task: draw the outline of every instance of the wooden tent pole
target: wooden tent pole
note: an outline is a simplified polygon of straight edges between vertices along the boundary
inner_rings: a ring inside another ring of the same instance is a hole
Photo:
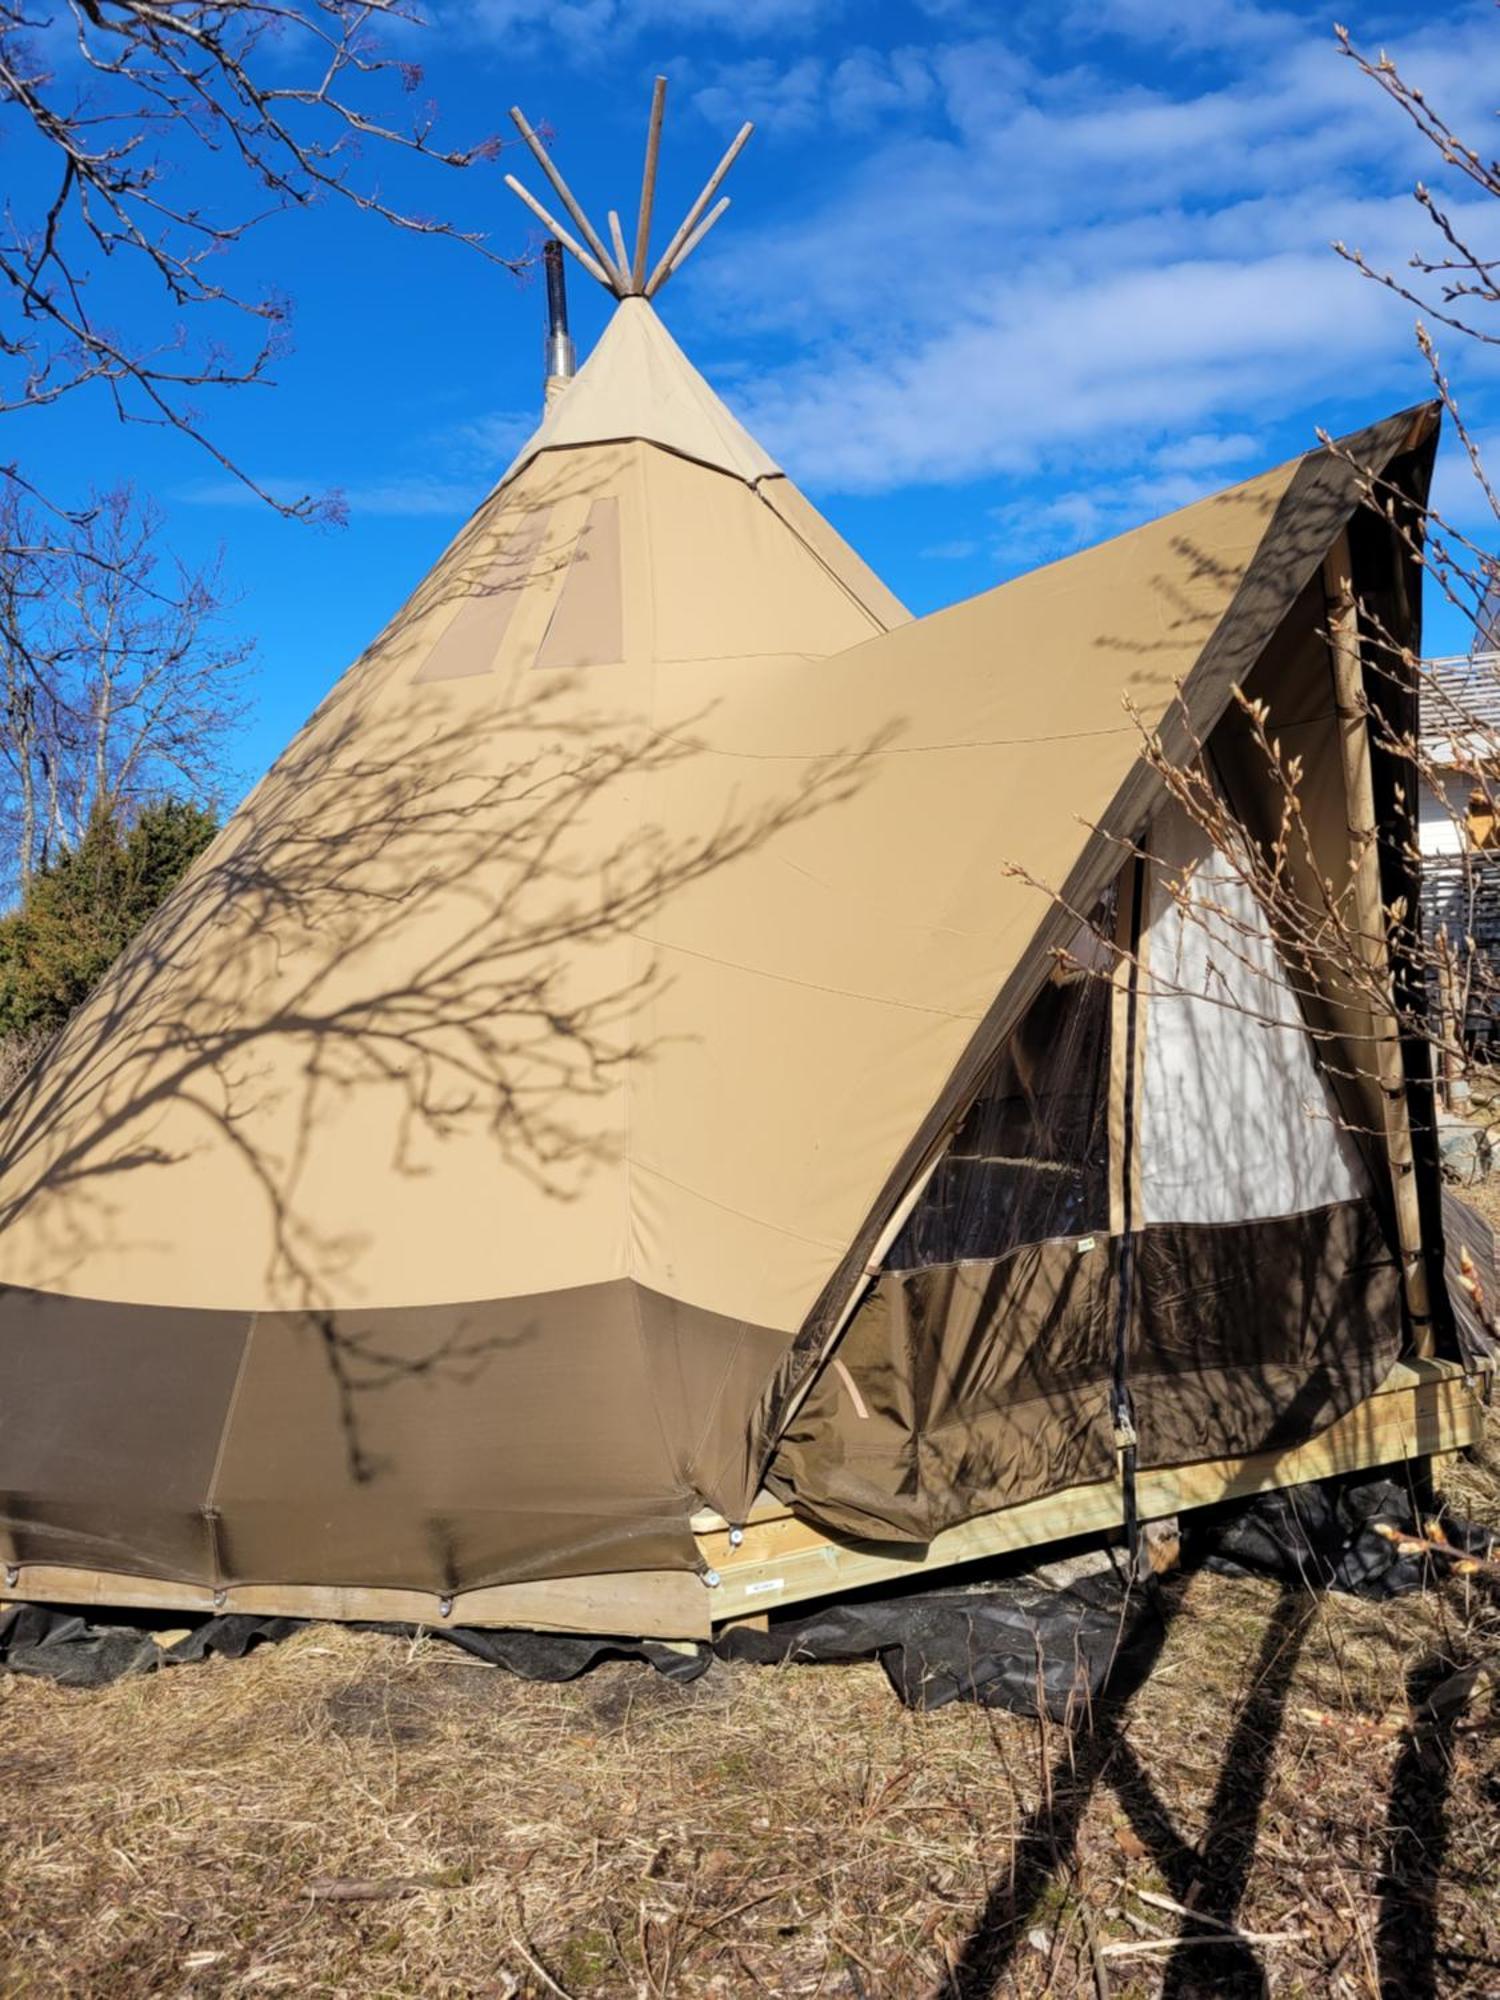
[[[655,288],[658,292],[681,267],[731,205],[731,200],[727,196],[722,198],[677,252]]]
[[[617,211],[610,209],[607,213],[608,226],[616,263],[622,275],[628,273],[630,266],[630,259],[623,235],[623,231]]]
[[[1438,982],[1442,1053],[1443,1100],[1447,1110],[1454,1112],[1468,1099],[1458,974],[1450,936],[1445,924],[1439,930],[1436,941],[1438,962]]]
[[[645,286],[646,297],[652,297],[666,280],[679,251],[693,231],[754,129],[753,123],[747,121],[741,128],[698,197],[682,221]]]
[[[1389,945],[1380,882],[1373,772],[1349,540],[1343,531],[1324,562],[1323,570],[1351,852],[1352,882],[1357,950],[1382,998],[1370,1010],[1377,1079],[1381,1093],[1385,1146],[1390,1170],[1405,1297],[1417,1354],[1429,1355],[1434,1347],[1405,1072],[1394,1005]]]
[[[657,76],[654,82],[645,156],[633,269],[631,273],[631,290],[638,295],[645,291],[647,261],[667,82],[665,76]]]
[[[618,288],[607,272],[514,176],[505,175],[505,184],[528,206],[544,225],[578,260],[585,269],[612,293]]]
[[[607,272],[611,266],[611,258],[585,214],[547,152],[519,108],[512,106],[510,115],[523,139],[550,181],[559,198],[573,218],[599,265]],[[622,271],[617,279],[612,280],[590,266],[587,259],[581,259],[609,289],[618,293],[622,285],[628,282],[628,273]],[[507,175],[507,184],[519,190],[519,184]]]

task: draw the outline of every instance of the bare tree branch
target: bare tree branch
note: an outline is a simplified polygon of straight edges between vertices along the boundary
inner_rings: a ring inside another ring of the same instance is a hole
[[[482,234],[416,211],[383,190],[379,163],[411,156],[440,169],[461,170],[499,153],[494,136],[457,147],[440,142],[418,65],[385,51],[376,34],[383,24],[408,32],[422,17],[399,0],[65,0],[55,15],[25,0],[0,0],[0,101],[11,160],[52,191],[28,214],[9,201],[0,215],[0,413],[46,406],[90,384],[103,389],[119,419],[176,429],[284,514],[313,517],[321,508],[315,496],[277,499],[213,441],[191,399],[197,391],[265,385],[284,346],[290,306],[280,293],[236,287],[232,254],[255,227],[278,213],[336,200],[406,233],[449,238],[509,270],[521,263],[492,251]],[[170,318],[164,336],[122,332],[123,291],[143,266]],[[63,20],[72,23],[72,54],[54,67],[46,58]],[[214,168],[214,207],[194,198],[198,174]],[[190,337],[179,318],[190,311],[203,332]],[[20,469],[0,463],[0,481],[20,482]]]
[[[52,540],[12,494],[0,500],[0,817],[9,832],[14,886],[63,847],[76,845],[96,814],[127,820],[145,800],[173,793],[217,804],[228,775],[225,755],[245,712],[244,680],[251,647],[219,636],[224,601],[217,566],[194,572],[172,562],[159,551],[160,516],[123,488],[93,500],[70,537]]]

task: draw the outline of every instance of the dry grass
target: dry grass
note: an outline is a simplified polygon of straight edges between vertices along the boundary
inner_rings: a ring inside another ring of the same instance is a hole
[[[686,1688],[621,1663],[566,1686],[527,1685],[438,1643],[315,1628],[239,1663],[214,1661],[84,1694],[17,1679],[0,1681],[0,1992],[31,1995],[776,1995],[1220,1995],[1261,1991],[1262,1969],[1277,1995],[1500,1994],[1500,1755],[1485,1692],[1459,1719],[1414,1729],[1411,1703],[1499,1635],[1493,1614],[1457,1586],[1390,1606],[1280,1596],[1273,1587],[1199,1574],[1180,1589],[1155,1669],[1127,1706],[1078,1733],[960,1707],[925,1716],[901,1711],[877,1668],[716,1668]],[[1500,1522],[1500,1479],[1467,1467],[1465,1505]],[[1227,1925],[1272,1942],[1168,1949],[1173,1938],[1222,1936]],[[1186,1926],[1170,1904],[1191,1903],[1208,1919]]]

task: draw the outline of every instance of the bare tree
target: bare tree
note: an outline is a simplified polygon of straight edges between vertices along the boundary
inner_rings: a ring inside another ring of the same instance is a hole
[[[1388,55],[1364,53],[1339,26],[1339,50],[1386,98],[1431,153],[1431,175],[1413,188],[1422,231],[1404,270],[1388,270],[1342,242],[1333,246],[1359,273],[1415,310],[1414,340],[1467,472],[1463,502],[1444,509],[1430,504],[1405,519],[1380,480],[1365,479],[1365,500],[1396,522],[1431,593],[1458,612],[1469,637],[1463,656],[1434,662],[1395,644],[1371,605],[1359,607],[1367,671],[1409,690],[1421,715],[1418,726],[1394,732],[1373,704],[1376,740],[1411,764],[1420,808],[1410,834],[1425,869],[1424,912],[1399,912],[1403,946],[1425,989],[1426,1017],[1403,1025],[1433,1041],[1445,1087],[1453,1097],[1477,1040],[1487,1047],[1500,1033],[1500,665],[1495,606],[1500,598],[1500,501],[1477,431],[1459,390],[1465,363],[1500,345],[1500,259],[1481,248],[1500,218],[1500,160],[1475,148]]]
[[[1500,575],[1500,498],[1486,468],[1479,439],[1464,410],[1432,327],[1443,328],[1463,345],[1500,348],[1500,259],[1475,246],[1476,229],[1493,234],[1498,209],[1465,222],[1459,202],[1500,203],[1500,159],[1483,155],[1452,128],[1420,88],[1384,52],[1373,58],[1355,47],[1346,28],[1336,30],[1341,52],[1387,97],[1432,151],[1434,172],[1450,185],[1446,193],[1419,180],[1413,194],[1426,230],[1402,274],[1372,265],[1360,250],[1340,242],[1333,247],[1366,278],[1391,292],[1416,310],[1415,338],[1450,430],[1466,457],[1483,532],[1464,530],[1432,508],[1426,511],[1420,556],[1431,580],[1482,639]]]
[[[337,200],[405,232],[450,238],[511,269],[478,235],[400,204],[381,190],[380,167],[406,155],[453,171],[499,152],[493,137],[457,147],[439,144],[418,65],[381,49],[381,25],[415,26],[422,18],[402,0],[59,0],[0,0],[0,125],[11,161],[46,191],[29,214],[8,202],[0,225],[0,413],[49,405],[89,385],[105,391],[120,419],[168,427],[190,438],[284,513],[313,514],[316,499],[277,500],[214,443],[193,399],[206,390],[264,386],[285,338],[289,305],[278,293],[237,287],[233,254],[249,233],[275,213]],[[143,270],[156,287],[162,313],[157,331],[139,337],[122,332],[121,300]],[[217,197],[211,208],[194,196],[194,175],[212,167]],[[20,464],[0,457],[0,478],[36,491]]]
[[[423,16],[401,0],[0,0],[0,127],[13,191],[0,211],[0,415],[41,411],[76,393],[104,396],[118,419],[178,432],[285,515],[330,516],[336,501],[271,495],[216,442],[200,404],[221,389],[264,390],[286,342],[290,305],[278,292],[237,281],[237,254],[249,234],[278,214],[336,202],[407,233],[448,238],[510,270],[478,234],[410,207],[386,191],[382,173],[406,160],[452,173],[498,153],[498,140],[439,144],[419,65],[381,45],[381,30],[413,34]],[[243,652],[216,638],[217,574],[177,572],[156,550],[160,520],[124,493],[85,499],[51,490],[0,440],[0,747],[17,877],[78,834],[93,809],[116,810],[154,789],[215,795],[227,733],[239,715]]]
[[[192,572],[159,552],[160,515],[125,487],[92,500],[67,545],[51,545],[12,498],[4,514],[8,551],[0,552],[0,747],[7,783],[14,881],[23,884],[34,868],[80,838],[96,814],[124,820],[145,800],[170,793],[217,804],[228,776],[227,752],[244,714],[244,683],[251,647],[220,632],[224,603],[217,567]]]
[[[1468,144],[1387,57],[1366,58],[1339,29],[1339,46],[1433,149],[1432,182],[1415,186],[1421,241],[1403,272],[1388,271],[1345,244],[1334,246],[1357,273],[1415,309],[1415,343],[1470,479],[1440,508],[1427,497],[1421,454],[1431,446],[1431,424],[1416,418],[1393,451],[1389,425],[1325,447],[1339,456],[1356,512],[1299,590],[1277,637],[1283,647],[1326,650],[1330,709],[1314,734],[1278,679],[1275,645],[1249,670],[1220,720],[1195,727],[1189,689],[1156,720],[1137,714],[1142,756],[1174,813],[1185,815],[1214,865],[1177,867],[1144,853],[1151,840],[1120,839],[1121,859],[1151,863],[1153,888],[1174,903],[1173,924],[1198,927],[1192,990],[1116,941],[1087,909],[1069,913],[1095,931],[1091,959],[1129,966],[1154,993],[1234,1010],[1274,1027],[1276,1010],[1260,1008],[1259,942],[1268,929],[1328,1086],[1329,1112],[1378,1163],[1414,1341],[1442,1335],[1432,1180],[1414,1165],[1479,1152],[1468,1125],[1445,1128],[1435,1114],[1434,1084],[1455,1113],[1482,1099],[1500,1131],[1500,655],[1495,649],[1500,501],[1455,381],[1466,359],[1489,365],[1500,338],[1500,264],[1481,250],[1500,218],[1500,165]],[[1465,1353],[1499,1345],[1492,1299],[1473,1267],[1446,1274]],[[1468,644],[1452,662],[1422,657],[1422,600],[1458,612]],[[1445,361],[1434,326],[1454,350]]]
[[[1379,1040],[1388,1066],[1395,1046],[1427,1044],[1450,1103],[1465,1101],[1460,1080],[1478,1055],[1500,1056],[1500,654],[1495,639],[1500,594],[1500,498],[1434,327],[1444,329],[1459,359],[1500,345],[1500,261],[1476,245],[1492,237],[1500,204],[1500,162],[1470,145],[1387,55],[1365,55],[1340,26],[1338,48],[1391,102],[1433,152],[1432,177],[1413,189],[1423,231],[1404,270],[1387,270],[1342,241],[1333,247],[1359,274],[1415,309],[1414,342],[1469,475],[1461,502],[1443,511],[1346,453],[1364,509],[1380,517],[1434,597],[1458,612],[1470,640],[1460,658],[1436,661],[1420,656],[1409,618],[1398,628],[1389,607],[1328,580],[1323,637],[1349,654],[1351,698],[1387,771],[1396,771],[1395,823],[1353,825],[1350,872],[1335,883],[1318,864],[1301,761],[1278,736],[1254,693],[1236,690],[1237,726],[1279,804],[1274,824],[1247,827],[1224,795],[1200,741],[1169,755],[1159,732],[1143,731],[1145,760],[1266,912],[1303,995],[1333,991],[1390,1026]],[[1210,909],[1218,951],[1232,951],[1233,921]],[[1422,899],[1390,892],[1390,878],[1425,876]],[[1358,887],[1386,864],[1394,863],[1374,901]],[[1178,885],[1184,921],[1205,919]],[[1372,1045],[1367,1081],[1377,1082]]]

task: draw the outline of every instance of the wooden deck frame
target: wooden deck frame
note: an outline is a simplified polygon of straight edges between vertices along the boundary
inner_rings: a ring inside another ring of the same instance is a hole
[[[882,1582],[935,1574],[994,1556],[1123,1526],[1122,1488],[1116,1479],[1066,1489],[964,1523],[941,1533],[923,1551],[837,1539],[794,1516],[779,1500],[763,1494],[735,1541],[729,1523],[708,1512],[692,1522],[705,1573],[661,1570],[544,1580],[472,1590],[445,1599],[424,1591],[284,1585],[236,1585],[220,1590],[120,1573],[26,1563],[0,1571],[0,1600],[205,1614],[228,1612],[343,1622],[384,1621],[433,1627],[474,1626],[689,1640],[708,1639],[721,1624],[762,1616],[773,1609]],[[1479,1441],[1486,1413],[1477,1389],[1457,1363],[1423,1358],[1397,1364],[1378,1392],[1315,1437],[1286,1451],[1139,1472],[1136,1497],[1143,1522],[1212,1503],[1389,1463],[1448,1454]]]
[[[714,1593],[714,1623],[756,1616],[783,1605],[952,1568],[998,1555],[1124,1527],[1123,1488],[1118,1479],[1075,1486],[962,1523],[939,1534],[922,1552],[835,1540],[773,1501],[757,1508],[733,1547],[728,1526],[709,1517],[698,1518],[699,1545],[721,1579]],[[1284,1451],[1137,1472],[1137,1508],[1143,1523],[1225,1500],[1400,1461],[1446,1455],[1478,1441],[1484,1426],[1484,1404],[1459,1364],[1423,1358],[1397,1364],[1379,1391],[1314,1438]]]

